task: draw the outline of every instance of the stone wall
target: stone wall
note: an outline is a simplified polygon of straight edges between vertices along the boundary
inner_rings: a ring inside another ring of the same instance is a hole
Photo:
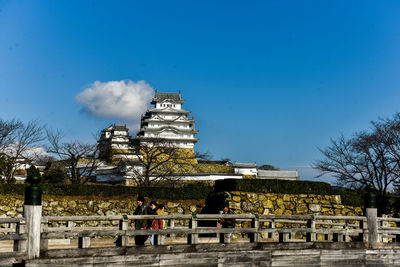
[[[54,196],[43,196],[42,204],[44,216],[72,216],[95,215],[114,215],[133,214],[137,204],[136,197],[126,198],[104,198],[88,197]],[[176,200],[172,201],[155,199],[157,202],[165,205],[169,214],[184,214],[199,213],[204,205],[204,200]],[[0,217],[21,217],[23,210],[23,196],[4,195],[0,195]],[[151,199],[146,199],[147,204]]]
[[[326,195],[304,194],[288,194],[266,193],[255,193],[232,191],[228,198],[230,207],[235,214],[246,213],[252,213],[268,215],[269,214],[281,215],[308,214],[335,215],[353,216],[362,215],[363,212],[361,207],[345,206],[341,204],[341,195]]]
[[[340,196],[336,195],[335,196],[307,194],[289,194],[261,193],[231,192],[228,198],[232,211],[236,214],[245,213],[268,214],[285,214],[289,215],[294,214],[312,214],[335,215],[362,215],[362,211],[361,207],[342,206]],[[136,197],[122,198],[117,197],[111,198],[85,197],[57,196],[43,196],[43,216],[71,216],[94,215],[109,215],[132,214],[136,206]],[[155,200],[165,205],[169,214],[186,214],[199,213],[205,204],[205,200]],[[23,196],[4,195],[0,195],[0,217],[17,217],[22,216],[23,208]],[[151,199],[146,199],[147,204]]]

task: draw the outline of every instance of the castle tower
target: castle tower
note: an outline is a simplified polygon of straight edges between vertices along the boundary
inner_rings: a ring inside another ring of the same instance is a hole
[[[181,97],[181,93],[164,93],[156,91],[153,99],[151,103],[155,107],[146,111],[141,120],[141,127],[139,132],[136,138],[142,142],[153,144],[156,140],[163,140],[163,142],[168,142],[176,147],[193,150],[194,144],[199,140],[194,136],[199,132],[195,130],[194,119],[189,117],[190,111],[182,110],[182,105],[185,101]]]
[[[100,139],[98,141],[99,155],[99,159],[110,161],[118,161],[122,159],[132,159],[137,158],[135,151],[135,146],[133,146],[133,141],[129,133],[129,129],[124,125],[116,125],[114,124],[102,130]]]

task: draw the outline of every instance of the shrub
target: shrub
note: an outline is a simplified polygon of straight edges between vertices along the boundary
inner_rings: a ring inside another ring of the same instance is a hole
[[[68,179],[68,175],[66,169],[64,165],[57,162],[53,162],[44,172],[43,177],[43,181],[46,183],[60,183]]]
[[[151,198],[176,200],[193,199],[206,199],[209,193],[213,190],[213,186],[206,185],[199,183],[193,183],[195,184],[190,184],[180,187],[173,188],[163,187],[131,187],[115,185],[115,186],[95,184],[42,184],[43,195],[71,196],[97,196],[101,197],[122,196],[120,197],[129,196],[135,196],[142,195]],[[11,194],[24,195],[26,185],[22,184],[0,184],[0,194]]]

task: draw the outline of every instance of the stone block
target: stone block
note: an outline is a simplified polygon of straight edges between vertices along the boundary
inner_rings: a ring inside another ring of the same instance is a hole
[[[14,210],[9,210],[11,211],[7,211],[6,214],[7,216],[11,217],[15,217],[17,214],[18,213]]]
[[[362,215],[363,213],[363,211],[361,207],[355,207],[355,212],[358,214]]]
[[[242,210],[248,212],[254,211],[255,209],[253,204],[249,202],[242,202],[241,205]]]
[[[301,214],[306,213],[308,212],[308,208],[305,204],[301,204],[297,206],[296,209],[296,213]]]
[[[6,212],[10,211],[10,207],[8,206],[0,206],[0,210]]]
[[[339,204],[341,204],[341,196],[339,195],[335,195],[334,197],[334,201],[333,199],[334,203]]]
[[[231,209],[235,209],[239,210],[241,207],[241,203],[239,202],[229,202],[229,206]]]
[[[72,200],[68,202],[68,206],[72,208],[76,207],[77,205],[78,204],[74,201]]]
[[[285,203],[284,206],[286,210],[294,210],[295,209],[295,205],[293,203],[289,202],[290,203]]]
[[[288,194],[284,194],[283,197],[283,201],[288,202],[290,201],[291,197],[292,196]]]
[[[191,213],[195,213],[197,209],[198,208],[194,205],[191,205],[190,208]]]
[[[262,206],[265,208],[269,209],[273,209],[274,207],[273,202],[270,200],[266,200],[262,202]]]
[[[234,196],[233,195],[232,200],[236,202],[240,202],[241,201],[241,197],[239,196]]]
[[[305,197],[304,202],[308,204],[313,203],[313,198],[306,198]]]
[[[317,204],[311,204],[310,203],[309,208],[312,212],[320,212],[321,210],[321,205]]]
[[[256,193],[247,193],[247,199],[250,201],[254,201],[258,199],[258,197]]]
[[[290,210],[285,210],[284,213],[284,215],[292,215],[292,211]]]
[[[179,203],[171,202],[167,202],[167,207],[170,208],[175,208],[179,206]]]
[[[284,211],[281,209],[277,209],[273,211],[273,214],[278,215],[282,215]]]

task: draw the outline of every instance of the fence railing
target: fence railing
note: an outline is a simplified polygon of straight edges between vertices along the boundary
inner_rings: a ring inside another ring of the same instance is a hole
[[[378,248],[380,243],[400,242],[400,219],[394,218],[376,217],[376,209],[367,209],[367,216],[336,216],[314,215],[286,215],[220,214],[166,215],[124,215],[102,216],[46,216],[38,218],[42,229],[37,232],[29,230],[34,223],[29,222],[30,218],[0,218],[0,240],[13,240],[14,244],[13,248],[14,252],[27,253],[28,258],[38,257],[29,254],[49,249],[49,241],[54,239],[77,240],[77,248],[90,248],[93,238],[114,238],[115,242],[111,244],[118,246],[126,246],[133,245],[132,238],[138,235],[155,235],[155,243],[159,245],[182,243],[193,244],[206,243],[259,242],[278,242],[282,243],[295,242],[364,242],[367,247]],[[164,229],[154,229],[136,230],[134,226],[135,220],[152,220],[159,219],[168,222],[168,227]],[[231,228],[224,228],[223,221],[234,220]],[[30,244],[28,239],[36,236],[35,240],[39,239],[41,243]]]

